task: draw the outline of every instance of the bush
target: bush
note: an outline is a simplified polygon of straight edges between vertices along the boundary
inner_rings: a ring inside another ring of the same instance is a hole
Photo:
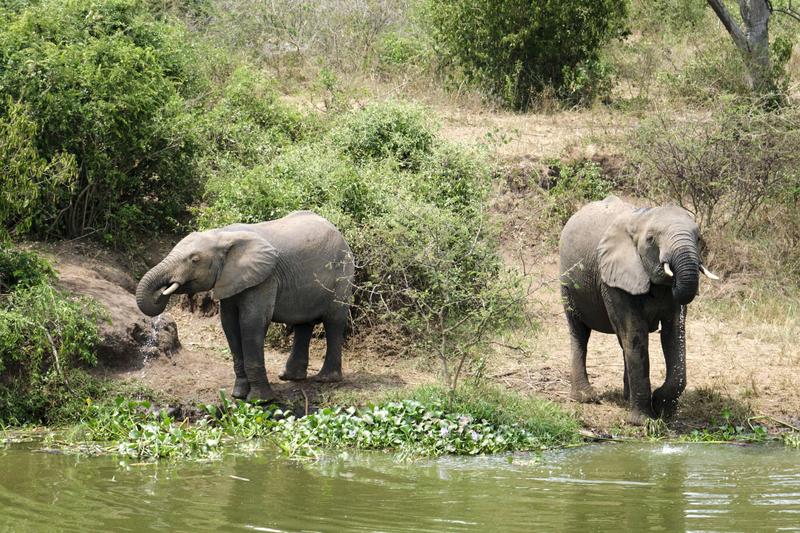
[[[432,150],[434,142],[434,129],[423,108],[410,104],[394,101],[381,103],[373,103],[361,110],[352,112],[343,118],[343,124],[332,132],[331,137],[333,143],[356,162],[361,164],[371,161],[379,161],[389,158],[396,161],[401,169],[417,170]]]
[[[12,118],[1,127],[14,129],[24,150],[27,180],[45,186],[34,213],[3,214],[6,225],[21,218],[34,234],[80,235],[92,231],[111,238],[138,230],[155,230],[171,226],[184,212],[198,190],[191,162],[198,148],[193,137],[192,103],[205,91],[206,82],[193,48],[179,25],[154,19],[143,0],[47,0],[15,4],[0,14],[0,89],[9,98],[0,103],[0,115]],[[24,112],[15,107],[14,101],[24,104]]]
[[[549,167],[555,176],[556,184],[547,192],[552,200],[551,213],[560,227],[584,204],[589,201],[601,200],[611,193],[614,187],[614,183],[604,177],[602,169],[598,164],[590,161],[581,161],[571,164],[565,164],[557,160],[549,161]]]
[[[433,28],[433,37],[445,59],[462,69],[467,79],[479,85],[488,93],[514,109],[525,109],[545,87],[550,86],[564,99],[572,104],[585,101],[604,87],[603,77],[607,76],[607,67],[601,65],[598,54],[603,44],[626,34],[627,3],[614,0],[582,0],[531,2],[519,0],[446,0],[429,3],[428,9]]]
[[[286,147],[268,163],[248,169],[237,167],[208,181],[206,192],[207,204],[199,213],[200,225],[205,228],[236,222],[257,222],[273,219],[299,209],[311,209],[334,221],[349,242],[358,263],[355,307],[361,324],[392,322],[425,344],[437,338],[435,354],[449,357],[462,355],[480,342],[486,331],[494,331],[521,314],[520,289],[514,277],[503,272],[493,229],[483,210],[490,183],[489,167],[480,153],[437,140],[436,133],[421,107],[391,101],[346,114],[341,124],[319,137]]]
[[[800,110],[794,108],[766,111],[760,103],[726,102],[726,106],[716,111],[709,120],[677,120],[671,117],[661,116],[645,123],[631,138],[635,168],[634,185],[658,201],[671,200],[694,214],[700,226],[718,239],[705,235],[713,249],[722,253],[722,270],[741,270],[747,268],[771,270],[767,265],[747,264],[739,238],[753,243],[764,239],[771,244],[767,253],[780,268],[796,275],[800,272],[800,256],[797,252],[800,241],[800,220],[797,215],[800,207],[800,130]]]
[[[53,286],[53,272],[49,265],[31,253],[0,249],[0,265],[5,294],[0,295],[0,424],[55,421],[65,414],[74,411],[74,404],[82,402],[82,394],[95,384],[79,367],[95,364],[94,347],[97,341],[97,321],[101,319],[99,308],[90,300],[73,298]]]

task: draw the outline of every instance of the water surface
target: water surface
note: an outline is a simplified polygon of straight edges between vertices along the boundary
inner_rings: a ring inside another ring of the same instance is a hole
[[[0,531],[527,531],[800,531],[800,452],[778,447],[616,444],[600,445],[547,453],[537,459],[534,455],[515,455],[510,465],[507,456],[433,459],[398,462],[391,455],[375,453],[332,457],[313,464],[286,460],[270,452],[247,456],[228,456],[222,462],[120,467],[118,457],[80,457],[31,451],[31,445],[12,445],[0,450]]]

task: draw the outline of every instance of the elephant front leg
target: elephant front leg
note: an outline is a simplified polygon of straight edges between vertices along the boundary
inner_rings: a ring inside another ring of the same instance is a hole
[[[244,364],[241,334],[239,326],[239,312],[235,303],[229,299],[220,300],[220,314],[222,326],[232,354],[235,377],[232,396],[237,399],[245,399],[250,391],[250,387],[245,370]]]
[[[686,385],[685,336],[685,324],[686,306],[681,306],[669,319],[662,320],[661,339],[662,348],[664,353],[666,370],[666,377],[663,385],[654,392],[652,402],[655,413],[662,417],[671,417],[677,409],[678,400]]]
[[[239,314],[239,327],[241,334],[244,369],[250,389],[246,401],[259,402],[266,402],[275,399],[275,395],[267,378],[264,357],[264,342],[267,330],[272,318],[276,292],[276,286],[269,287],[257,286],[240,293],[238,302]]]
[[[588,342],[591,333],[591,329],[567,311],[567,319],[570,331],[571,345],[571,388],[570,397],[580,402],[592,402],[597,400],[597,396],[596,392],[589,382],[586,367],[586,361]]]
[[[294,336],[292,350],[289,358],[286,363],[285,370],[278,376],[282,380],[293,380],[291,381],[305,380],[307,376],[307,372],[309,352],[309,346],[313,331],[314,324],[309,324],[294,325]]]

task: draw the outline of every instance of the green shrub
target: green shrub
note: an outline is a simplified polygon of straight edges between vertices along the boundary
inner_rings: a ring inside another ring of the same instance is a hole
[[[532,2],[519,0],[446,0],[429,2],[428,8],[433,30],[433,37],[445,59],[461,69],[467,78],[510,107],[523,110],[547,86],[552,86],[561,97],[572,103],[582,102],[605,86],[602,80],[608,69],[597,62],[599,50],[605,43],[626,34],[627,3],[614,0],[581,0]]]
[[[0,296],[0,424],[53,421],[74,412],[74,404],[82,402],[84,394],[97,384],[79,368],[95,363],[94,347],[97,341],[97,322],[102,318],[99,308],[91,300],[73,298],[51,285],[52,272],[45,263],[26,253],[16,253],[3,250],[0,254],[2,266],[12,265],[12,275],[18,282],[9,293]]]
[[[17,288],[24,288],[49,283],[55,278],[55,272],[50,264],[33,252],[22,251],[0,243],[0,295],[11,292]]]
[[[343,123],[331,133],[332,143],[360,164],[370,161],[380,161],[388,158],[396,161],[401,169],[417,170],[426,157],[430,155],[434,144],[434,130],[426,110],[416,105],[394,101],[379,103],[373,103],[363,109],[351,112],[343,118]]]
[[[16,124],[21,136],[31,139],[38,155],[28,151],[27,160],[34,163],[28,179],[48,186],[42,194],[49,200],[39,202],[33,234],[42,235],[49,230],[60,235],[79,235],[91,231],[111,237],[137,230],[153,230],[171,226],[195,195],[197,187],[192,166],[193,155],[198,148],[193,137],[192,105],[205,91],[206,81],[193,47],[179,25],[155,19],[142,0],[47,0],[21,4],[0,14],[0,91],[10,98],[0,103],[0,116],[15,116],[14,101],[24,104],[26,119],[17,119]],[[53,167],[49,173],[39,169]]]
[[[598,164],[591,161],[579,161],[573,164],[565,164],[557,160],[549,162],[550,167],[555,173],[556,185],[549,189],[548,194],[552,201],[551,212],[558,224],[562,225],[584,204],[589,201],[601,200],[612,192],[614,183],[605,177],[602,169]]]

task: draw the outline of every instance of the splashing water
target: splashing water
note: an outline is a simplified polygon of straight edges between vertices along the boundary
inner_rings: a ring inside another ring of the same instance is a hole
[[[145,340],[140,349],[143,359],[143,365],[146,365],[152,355],[158,355],[159,333],[164,327],[163,315],[158,315],[151,320],[151,328]]]

